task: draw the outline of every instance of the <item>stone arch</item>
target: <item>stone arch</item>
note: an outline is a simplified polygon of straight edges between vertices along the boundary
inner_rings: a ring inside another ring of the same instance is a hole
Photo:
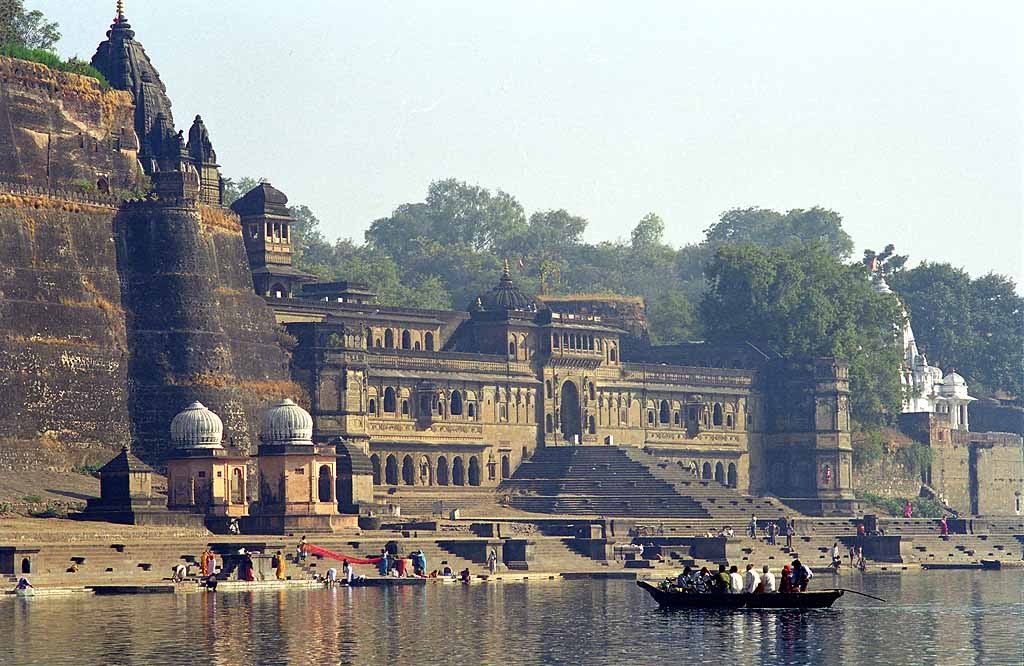
[[[588,430],[589,434],[596,434],[597,430],[596,421],[595,417],[592,414],[588,419]]]
[[[409,407],[409,401],[403,398],[401,405],[401,411],[402,415],[409,415],[410,412]]]
[[[701,478],[705,480],[709,480],[713,478],[712,473],[712,466],[710,462],[704,462],[702,468]]]
[[[548,413],[545,417],[545,433],[553,433],[553,419],[552,414]]]
[[[479,486],[481,483],[481,470],[479,461],[476,455],[469,458],[468,471],[468,482],[470,486]]]
[[[387,413],[396,413],[396,395],[394,389],[391,387],[386,387],[384,392],[383,401],[383,411]]]
[[[714,426],[719,426],[723,425],[723,412],[722,407],[720,403],[715,403],[713,409],[712,422]]]
[[[457,390],[451,392],[449,408],[451,416],[460,415],[463,413],[463,400],[461,392]]]
[[[318,501],[323,502],[331,502],[333,498],[333,493],[334,483],[329,465],[324,464],[319,467],[317,487],[318,487]]]
[[[670,411],[669,404],[667,400],[663,400],[660,402],[659,413],[659,420],[661,424],[668,424],[670,421]]]
[[[368,326],[365,330],[365,347],[368,349],[372,348],[373,344],[373,334],[371,329]]]
[[[553,396],[552,388],[552,384],[550,380],[545,380],[545,393],[547,399],[551,399]]]
[[[569,442],[573,442],[575,437],[582,439],[582,431],[580,397],[579,391],[575,383],[571,381],[565,381],[561,387],[560,406],[560,426],[563,438]]]
[[[409,330],[403,330],[401,336],[401,349],[408,350],[412,348],[411,339],[411,335]]]
[[[419,481],[420,485],[428,486],[433,485],[432,479],[433,473],[433,468],[427,455],[421,455],[419,465]]]
[[[424,337],[424,347],[426,351],[434,351],[434,336],[432,332],[428,331]]]
[[[368,403],[368,415],[376,415],[376,400],[373,398],[371,398]]]
[[[714,480],[724,485],[726,481],[725,474],[725,468],[721,462],[716,462],[715,469]]]
[[[523,445],[521,452],[521,462],[528,460],[530,456],[529,457],[529,452],[527,447]]]
[[[737,468],[735,463],[729,463],[727,471],[727,483],[729,487],[734,488],[738,487]]]
[[[270,289],[270,295],[277,298],[283,298],[287,296],[288,292],[286,288],[280,283],[274,283]]]
[[[609,351],[609,360],[612,364],[617,362],[617,351],[614,346],[610,346]]]
[[[394,347],[394,331],[390,328],[385,330],[384,335],[384,347],[389,349]]]
[[[501,456],[501,479],[506,479],[511,476],[510,469],[510,461],[509,456],[506,454]]]
[[[677,427],[681,425],[681,420],[680,411],[675,411],[673,417],[673,424]]]
[[[398,476],[399,476],[397,459],[393,453],[387,456],[385,464],[385,483],[388,485],[398,485]]]
[[[465,486],[465,470],[462,458],[459,456],[453,457],[452,468],[452,484],[456,486]]]
[[[22,574],[31,574],[32,572],[31,561],[29,557],[22,557],[20,569]]]
[[[446,456],[438,456],[436,470],[436,481],[438,485],[448,486],[449,482],[449,475],[448,462]]]
[[[410,455],[405,455],[402,464],[402,480],[404,484],[411,486],[415,484],[415,472],[413,460]]]
[[[476,417],[476,409],[474,403],[470,402],[467,406],[467,414],[468,418],[472,419]]]
[[[382,478],[381,477],[381,463],[379,454],[374,453],[370,458],[372,468],[373,482],[374,485],[381,485]]]
[[[515,340],[510,340],[508,344],[508,353],[510,357],[515,358],[517,357],[517,345]]]

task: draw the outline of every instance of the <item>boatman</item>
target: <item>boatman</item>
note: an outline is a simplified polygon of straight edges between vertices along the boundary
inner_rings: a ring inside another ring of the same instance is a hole
[[[759,574],[754,570],[754,565],[747,563],[743,584],[743,593],[753,594],[757,589],[761,582]]]

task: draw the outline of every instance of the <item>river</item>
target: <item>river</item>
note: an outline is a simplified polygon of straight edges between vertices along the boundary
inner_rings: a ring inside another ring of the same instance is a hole
[[[925,664],[1024,665],[1024,570],[997,572],[954,571],[844,577],[843,585],[888,599],[885,604],[848,594],[826,611],[694,612],[660,612],[644,592],[628,581],[537,581],[472,585],[441,584],[413,587],[235,592],[168,595],[0,598],[0,634],[7,644],[0,662],[25,665],[90,664],[507,664],[745,664]],[[829,587],[832,582],[820,574],[811,587]]]

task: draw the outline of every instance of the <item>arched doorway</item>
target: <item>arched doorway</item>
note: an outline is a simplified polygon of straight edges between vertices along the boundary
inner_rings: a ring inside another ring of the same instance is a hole
[[[402,480],[405,485],[414,485],[415,479],[415,473],[413,461],[410,455],[406,455],[403,460],[402,469]]]
[[[566,441],[571,443],[582,439],[582,430],[579,392],[575,384],[567,380],[562,386],[560,408],[560,423],[562,435]]]
[[[420,485],[427,486],[432,485],[431,478],[432,467],[427,456],[424,455],[420,457],[419,472]]]
[[[434,351],[434,337],[432,332],[427,332],[424,337],[424,346],[426,351]]]
[[[411,336],[409,330],[403,330],[401,338],[401,349],[407,350],[411,349]]]
[[[237,504],[242,504],[244,501],[244,480],[242,468],[235,468],[232,473],[231,490],[231,502]]]
[[[330,467],[327,465],[321,465],[319,469],[318,478],[318,500],[321,502],[328,502],[332,501],[333,480],[332,480]]]
[[[501,478],[506,479],[510,477],[510,461],[508,455],[502,455],[501,460]]]
[[[712,477],[712,467],[710,462],[705,462],[702,467],[702,471],[701,478],[705,480],[710,480]]]
[[[465,485],[465,472],[462,458],[457,456],[453,459],[452,468],[452,481],[454,486],[461,486]]]
[[[445,456],[440,456],[437,461],[436,481],[438,485],[447,486],[449,482],[449,476],[448,463]]]
[[[460,391],[456,390],[451,393],[450,402],[450,415],[461,415],[463,411],[463,400]]]
[[[481,473],[479,461],[476,456],[471,456],[469,460],[468,473],[468,477],[469,485],[474,486],[479,486],[481,481]]]
[[[715,466],[715,472],[714,479],[718,482],[724,484],[725,482],[725,472],[723,464],[719,461]]]
[[[387,457],[385,465],[385,481],[387,485],[398,485],[398,466],[396,457],[392,454]]]
[[[384,346],[389,349],[394,347],[394,332],[390,329],[386,329],[384,335]]]
[[[371,462],[373,477],[373,485],[381,485],[381,471],[380,456],[374,453],[371,457]]]
[[[30,558],[26,557],[21,560],[21,574],[28,574],[32,573],[31,568],[31,562]]]
[[[737,469],[735,463],[731,463],[728,465],[727,478],[728,486],[732,488],[736,488],[738,484],[737,473]]]

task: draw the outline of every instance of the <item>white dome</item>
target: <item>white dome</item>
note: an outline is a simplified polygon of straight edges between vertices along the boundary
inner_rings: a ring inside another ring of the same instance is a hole
[[[944,382],[954,386],[959,385],[965,385],[966,383],[965,379],[962,376],[955,372],[951,372],[944,377]]]
[[[172,445],[177,448],[222,448],[223,426],[221,419],[201,403],[197,401],[191,404],[173,418],[170,426]]]
[[[260,439],[264,442],[273,443],[312,444],[313,422],[311,415],[289,398],[272,404],[262,415]]]

